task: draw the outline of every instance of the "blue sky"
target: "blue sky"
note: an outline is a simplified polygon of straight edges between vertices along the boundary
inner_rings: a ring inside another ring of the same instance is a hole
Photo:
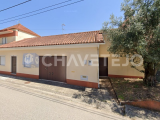
[[[120,9],[122,1],[124,0],[84,0],[84,1],[73,5],[58,9],[52,11],[27,18],[19,20],[21,24],[25,26],[38,34],[42,36],[46,36],[53,35],[62,34],[62,24],[65,24],[64,30],[63,34],[72,33],[90,31],[99,30],[101,29],[103,24],[105,21],[109,21],[110,16],[112,13],[118,17],[123,15],[123,14]],[[67,0],[32,0],[32,1],[16,7],[5,11],[0,12],[0,20],[11,17],[35,10],[55,4],[66,1]],[[1,10],[19,3],[26,1],[27,0],[3,0],[3,3],[1,0],[0,9]],[[1,24],[0,25],[0,29],[8,27],[14,25],[18,23],[18,20],[7,23]],[[72,0],[70,3],[74,2],[79,0]]]

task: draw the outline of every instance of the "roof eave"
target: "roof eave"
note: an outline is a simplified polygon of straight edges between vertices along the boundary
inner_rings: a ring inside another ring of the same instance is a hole
[[[9,30],[5,29],[7,30],[0,30],[0,34],[6,34],[13,33],[13,30]]]
[[[61,45],[57,45],[43,46],[39,46],[25,47],[19,47],[5,48],[0,48],[0,51],[9,50],[26,50],[31,49],[29,50],[34,49],[55,49],[70,48],[78,48],[76,47],[80,48],[93,47],[99,47],[99,45],[104,44],[106,43],[86,43],[84,44],[75,44]]]

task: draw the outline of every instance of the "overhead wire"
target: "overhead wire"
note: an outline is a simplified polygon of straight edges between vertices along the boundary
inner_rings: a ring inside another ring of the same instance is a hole
[[[0,23],[1,24],[7,23],[10,22],[17,20],[23,19],[26,18],[40,14],[51,11],[57,9],[61,8],[75,4],[81,2],[85,0],[80,0],[75,2],[74,2],[61,6],[54,8],[44,11],[34,14],[27,16],[19,18],[12,20]]]
[[[13,8],[26,3],[31,1],[32,0],[28,0],[26,1],[13,6],[0,10],[0,12]]]
[[[11,19],[22,16],[36,12],[41,11],[41,10],[49,8],[55,6],[66,3],[67,2],[71,1],[73,0],[68,0],[63,2],[62,2],[52,5],[39,9],[29,12],[25,13],[15,16],[11,17],[1,20],[0,21],[5,21],[9,19]]]

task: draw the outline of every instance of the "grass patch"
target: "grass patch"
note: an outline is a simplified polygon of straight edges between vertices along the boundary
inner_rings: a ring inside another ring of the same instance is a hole
[[[124,100],[124,96],[122,95],[118,95],[118,98],[122,100]]]
[[[134,88],[138,88],[139,86],[138,85],[134,85]]]
[[[111,78],[112,83],[116,93],[119,99],[119,100],[126,101],[142,100],[146,100],[148,99],[153,100],[160,101],[160,85],[159,85],[156,87],[148,87],[143,84],[143,80],[139,79],[132,79],[116,78]]]

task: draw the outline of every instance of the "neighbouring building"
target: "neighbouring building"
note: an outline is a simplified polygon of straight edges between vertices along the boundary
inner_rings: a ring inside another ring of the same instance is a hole
[[[94,31],[77,33],[47,36],[42,37],[20,24],[15,25],[2,30],[0,30],[0,74],[4,74],[11,75],[36,79],[41,79],[52,80],[61,82],[65,82],[69,84],[94,88],[99,88],[99,77],[109,76],[112,77],[116,77],[139,78],[143,78],[143,74],[132,68],[129,66],[131,65],[126,62],[126,58],[117,58],[113,55],[108,53],[107,49],[109,45],[109,42],[104,40],[102,33],[99,31]],[[42,63],[44,62],[48,65],[51,63],[50,67],[45,65]],[[54,65],[56,57],[57,63],[55,67]],[[62,63],[62,58],[65,62],[65,64]]]

